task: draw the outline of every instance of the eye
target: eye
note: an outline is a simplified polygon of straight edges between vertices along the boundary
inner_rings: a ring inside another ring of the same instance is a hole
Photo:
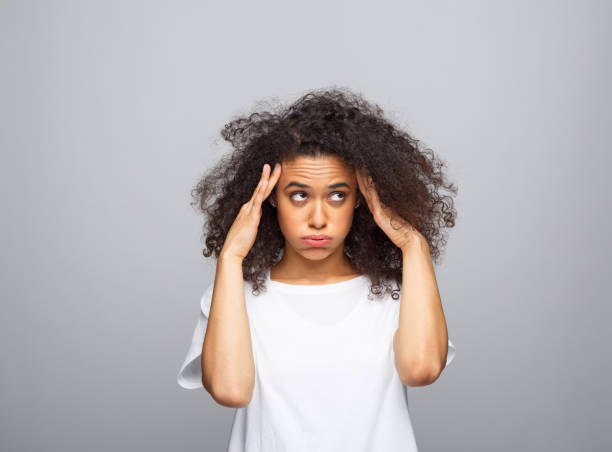
[[[299,195],[307,196],[305,192],[295,191],[297,192],[293,192],[290,194],[290,198],[294,200],[294,201],[301,202],[305,200],[306,199],[298,199],[294,198],[294,196]],[[340,195],[342,197],[339,199],[334,199],[334,201],[343,201],[347,195],[343,192],[335,192],[331,194],[333,195],[332,196],[336,195]]]
[[[291,199],[293,199],[297,201],[303,201],[303,198],[302,200],[298,199],[296,199],[292,198],[296,195],[301,195],[299,194],[304,195],[305,193],[303,192],[294,192],[290,194]]]
[[[339,201],[344,200],[346,196],[344,192],[336,192],[331,195],[341,195],[341,199],[339,199]]]

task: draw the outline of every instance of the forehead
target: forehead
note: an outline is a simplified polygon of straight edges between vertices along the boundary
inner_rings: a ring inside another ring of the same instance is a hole
[[[354,170],[337,157],[332,156],[308,157],[300,156],[291,160],[282,162],[281,180],[290,180],[304,179],[312,182],[316,181],[327,182],[328,180],[340,178],[350,180],[354,175]]]

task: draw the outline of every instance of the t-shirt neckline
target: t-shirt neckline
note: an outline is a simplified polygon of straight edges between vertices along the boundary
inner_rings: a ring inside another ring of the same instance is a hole
[[[266,284],[279,291],[286,293],[308,294],[325,293],[331,293],[348,290],[356,287],[361,284],[367,279],[367,275],[363,274],[348,280],[333,283],[312,285],[298,284],[289,284],[271,280],[270,275],[270,270],[268,269],[266,276]]]
[[[289,306],[285,305],[285,301],[274,292],[290,294],[322,294],[335,293],[344,290],[349,290],[365,283],[368,275],[364,274],[346,281],[334,283],[318,285],[301,285],[282,283],[270,279],[270,273],[268,269],[266,283],[272,290],[272,295],[274,300],[281,309],[305,327],[321,331],[333,331],[345,324],[351,319],[356,316],[362,305],[365,297],[366,289],[362,292],[349,312],[342,318],[335,322],[327,324],[320,324],[303,317]]]

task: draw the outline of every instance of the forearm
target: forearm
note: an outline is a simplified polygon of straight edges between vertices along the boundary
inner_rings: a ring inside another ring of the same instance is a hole
[[[218,259],[209,317],[202,350],[202,377],[204,386],[218,402],[226,406],[239,405],[250,399],[254,383],[254,364],[248,316],[246,308],[242,267],[242,261],[235,257],[228,257],[222,254]]]
[[[410,245],[403,249],[403,269],[399,319],[396,360],[398,366],[407,381],[417,384],[428,384],[436,379],[444,367],[448,344],[448,336],[446,323],[433,266],[430,256],[427,242],[423,240],[414,240]]]

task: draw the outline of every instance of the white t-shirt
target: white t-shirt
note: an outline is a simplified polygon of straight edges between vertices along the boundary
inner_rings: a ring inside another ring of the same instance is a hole
[[[394,300],[387,294],[380,298],[369,294],[369,279],[365,274],[343,282],[320,285],[295,285],[272,281],[268,270],[266,277],[266,290],[253,296],[250,283],[244,282],[246,305],[249,320],[256,373],[253,396],[248,406],[236,409],[227,452],[335,452],[343,450],[354,452],[416,452],[417,448],[409,413],[406,387],[401,383],[394,364],[393,335],[398,326],[400,299]],[[199,316],[188,352],[177,376],[178,385],[188,389],[201,388],[201,353],[213,289],[211,282],[201,299]],[[449,338],[446,365],[455,357],[455,348]]]

